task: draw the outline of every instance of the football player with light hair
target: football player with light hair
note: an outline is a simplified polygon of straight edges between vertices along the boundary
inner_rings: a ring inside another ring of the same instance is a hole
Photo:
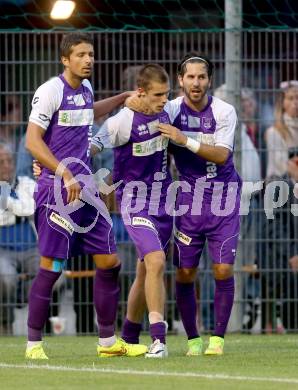
[[[166,210],[167,191],[171,183],[171,176],[168,168],[167,153],[168,140],[161,136],[158,127],[161,123],[166,124],[170,123],[169,116],[163,109],[167,101],[170,87],[168,75],[162,67],[156,64],[146,64],[139,70],[137,78],[138,94],[144,108],[144,113],[138,113],[126,108],[122,109],[119,113],[106,121],[92,141],[94,145],[102,143],[106,146],[114,147],[114,164],[113,179],[114,183],[121,182],[116,191],[116,197],[126,229],[137,249],[139,259],[137,266],[137,276],[132,288],[128,301],[134,300],[134,304],[129,304],[122,334],[123,339],[132,343],[138,343],[144,312],[147,304],[149,314],[149,327],[152,343],[145,357],[152,358],[161,358],[166,357],[168,353],[166,343],[167,324],[164,320],[165,295],[164,276],[166,253],[172,233],[173,218]]]

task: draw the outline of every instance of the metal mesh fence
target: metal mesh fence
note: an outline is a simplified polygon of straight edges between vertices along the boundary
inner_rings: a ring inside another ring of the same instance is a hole
[[[274,219],[267,219],[264,209],[265,186],[252,197],[250,213],[242,218],[242,227],[236,266],[237,293],[230,325],[230,331],[265,332],[298,331],[298,302],[297,273],[289,262],[295,255],[297,236],[296,218],[290,208],[296,201],[293,191],[294,182],[284,173],[278,178],[289,185],[289,200],[274,210]],[[256,160],[261,172],[258,177],[247,179],[256,181],[266,179],[268,146],[265,141],[267,128],[274,123],[274,105],[280,92],[280,82],[286,80],[297,80],[297,30],[278,31],[243,31],[241,64],[242,72],[242,110],[239,115],[245,134],[249,133],[251,142],[242,141],[242,149],[235,152],[242,154],[242,175],[245,176]],[[94,38],[96,57],[94,73],[92,79],[96,99],[107,97],[126,89],[134,88],[134,67],[145,63],[156,62],[164,66],[169,73],[173,88],[172,98],[178,91],[176,80],[176,64],[187,51],[195,50],[207,54],[214,63],[216,69],[213,81],[213,91],[224,83],[225,53],[224,32],[209,32],[169,33],[127,31],[123,32],[91,32]],[[1,138],[11,143],[18,170],[27,168],[19,147],[22,141],[30,110],[30,103],[35,89],[46,80],[62,71],[59,61],[59,42],[62,35],[58,32],[0,32],[1,102]],[[38,263],[34,237],[29,248],[6,247],[4,234],[5,220],[1,219],[0,264],[0,333],[26,334],[27,291]],[[47,323],[46,332],[60,332],[63,327],[66,333],[96,333],[94,309],[92,304],[93,266],[91,258],[79,257],[68,262],[68,271],[56,286],[49,317],[59,317]],[[110,208],[114,215],[114,224],[119,253],[123,263],[121,274],[121,297],[117,324],[120,329],[125,314],[128,291],[134,277],[136,253],[115,210],[114,201],[109,199]],[[211,262],[206,252],[201,260],[197,289],[200,327],[208,333],[213,327],[213,304],[214,284],[211,269]],[[175,283],[170,250],[166,275],[167,297],[167,317],[171,331],[181,331],[181,326],[176,309],[174,291]],[[107,152],[95,162],[96,167],[104,166],[111,169],[111,155]],[[26,219],[20,218],[13,223],[17,226],[26,226]],[[18,236],[16,228],[15,242],[20,243],[23,238]]]

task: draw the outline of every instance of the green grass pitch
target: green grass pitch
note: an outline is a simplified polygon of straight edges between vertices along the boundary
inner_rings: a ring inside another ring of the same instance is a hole
[[[298,389],[298,335],[292,335],[253,336],[247,335],[227,335],[225,343],[225,355],[218,357],[203,356],[195,357],[186,357],[186,339],[181,336],[168,336],[169,358],[163,359],[127,358],[123,357],[103,358],[99,359],[96,355],[96,337],[49,337],[45,339],[45,350],[51,360],[44,362],[28,362],[24,359],[25,337],[0,337],[0,390],[16,390],[76,389],[90,390],[97,389],[109,390],[136,389],[145,390],[150,389],[173,390],[195,389],[206,390],[256,389],[273,390]],[[149,344],[149,337],[143,337],[142,342]],[[205,346],[209,338],[204,336]]]

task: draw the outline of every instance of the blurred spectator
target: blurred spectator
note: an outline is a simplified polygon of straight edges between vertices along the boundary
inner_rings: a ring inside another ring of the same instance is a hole
[[[122,89],[125,91],[129,91],[136,90],[137,88],[137,76],[139,71],[142,67],[141,64],[140,66],[128,66],[123,72],[123,80]]]
[[[266,134],[266,139],[268,154],[267,178],[276,177],[280,177],[286,174],[287,170],[288,154],[289,148],[298,148],[298,81],[293,80],[282,82],[280,85],[281,91],[277,99],[275,109],[275,121],[273,126],[267,129]]]
[[[261,175],[260,160],[256,146],[257,142],[257,126],[255,120],[255,113],[257,104],[252,90],[248,88],[243,88],[241,91],[241,98],[242,116],[243,120],[241,126],[241,176],[243,181],[254,182],[261,180]],[[213,95],[227,102],[227,97],[226,84],[223,84],[215,90]]]
[[[298,319],[297,306],[293,300],[298,299],[297,290],[297,281],[296,262],[298,252],[297,247],[297,226],[296,218],[291,213],[291,204],[297,203],[297,198],[292,195],[297,176],[297,170],[298,126],[298,81],[294,80],[280,83],[281,92],[277,98],[275,109],[274,125],[266,130],[266,138],[268,153],[267,180],[284,180],[290,187],[290,197],[284,206],[275,210],[273,221],[265,219],[262,231],[265,232],[266,238],[260,258],[261,267],[268,270],[261,275],[262,287],[262,326],[268,334],[274,331],[282,333],[284,328],[293,329],[298,326]]]
[[[258,136],[258,128],[256,120],[257,102],[253,90],[249,88],[241,88],[241,120],[243,124],[245,124],[247,133],[255,146],[257,148]]]
[[[16,176],[26,176],[32,178],[30,179],[34,179],[33,174],[32,166],[33,162],[33,157],[25,147],[25,134],[20,140],[20,141],[16,157]]]
[[[298,185],[296,184],[298,180],[298,157],[293,157],[287,161],[287,173],[278,179],[285,181],[289,186],[289,196],[287,202],[281,207],[274,210],[274,219],[265,219],[262,231],[265,233],[267,240],[263,240],[262,256],[260,258],[261,267],[265,270],[261,275],[262,285],[262,327],[266,333],[277,332],[282,334],[286,330],[295,331],[298,327],[298,244],[297,240],[298,234],[298,222],[297,217],[291,212],[297,212],[298,204]]]
[[[1,96],[0,130],[0,139],[9,144],[14,154],[16,153],[19,143],[23,133],[23,129],[21,125],[21,104],[19,96],[15,95],[9,95],[5,96]]]
[[[258,232],[257,225],[258,220],[257,215],[257,210],[259,206],[258,194],[251,194],[244,182],[257,182],[261,180],[261,164],[259,154],[256,146],[257,142],[258,127],[255,120],[257,104],[254,93],[250,88],[242,88],[241,93],[242,123],[241,124],[241,177],[244,183],[242,190],[242,203],[250,202],[249,214],[241,216],[241,226],[240,239],[237,251],[236,267],[243,272],[240,277],[236,275],[236,295],[238,291],[238,300],[244,297],[248,301],[248,306],[239,308],[235,303],[229,327],[230,331],[241,330],[242,320],[244,329],[249,330],[253,327],[256,316],[257,308],[253,302],[258,301],[259,291],[259,284],[255,279],[255,270],[257,259],[257,251],[256,240]],[[226,85],[224,84],[214,91],[214,96],[226,101],[227,100]]]
[[[16,179],[16,185],[14,185],[15,167],[12,150],[9,144],[0,142],[0,170],[1,192],[0,227],[0,319],[0,334],[11,334],[12,330],[13,316],[13,309],[15,308],[17,300],[17,292],[21,295],[19,298],[20,302],[24,302],[27,295],[28,282],[34,275],[38,268],[39,261],[39,257],[36,246],[36,236],[34,228],[29,217],[33,215],[34,209],[34,204],[33,195],[35,182],[27,177],[23,176]]]

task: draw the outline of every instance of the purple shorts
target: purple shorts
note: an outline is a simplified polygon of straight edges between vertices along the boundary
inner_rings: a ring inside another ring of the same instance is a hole
[[[35,223],[38,235],[38,244],[40,255],[45,257],[65,259],[81,254],[109,254],[116,253],[116,249],[111,219],[109,219],[109,214],[104,212],[105,205],[98,195],[95,199],[96,205],[84,202],[81,208],[67,214],[63,207],[58,208],[55,199],[53,186],[38,186],[38,190],[35,194],[36,209],[35,214]],[[66,190],[62,188],[62,197],[65,203],[66,195]]]
[[[234,210],[228,216],[216,216],[212,214],[210,203],[203,203],[201,215],[192,215],[188,212],[181,216],[175,217],[174,238],[174,265],[179,268],[195,268],[199,266],[200,257],[207,239],[209,255],[215,264],[234,264],[240,228],[240,218],[239,214],[240,200],[240,195],[237,199]],[[189,194],[183,194],[183,204],[188,204],[187,198]]]
[[[173,217],[169,216],[165,212],[157,216],[153,215],[148,215],[148,210],[144,210],[130,215],[130,223],[126,220],[124,222],[128,233],[135,245],[138,253],[139,259],[143,260],[146,254],[156,251],[162,251],[167,252],[171,237],[173,226]]]

